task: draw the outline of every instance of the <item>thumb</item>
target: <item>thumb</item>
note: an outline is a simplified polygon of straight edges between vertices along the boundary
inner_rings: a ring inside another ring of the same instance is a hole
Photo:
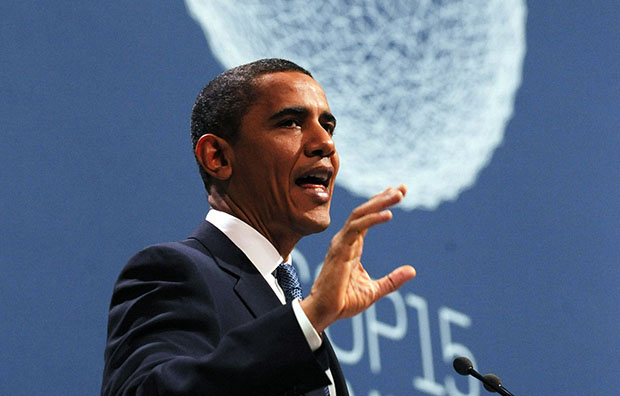
[[[376,281],[379,287],[378,290],[378,294],[376,297],[377,300],[390,293],[398,289],[405,283],[411,279],[416,276],[416,271],[413,267],[409,265],[405,265],[398,268],[394,270],[390,273],[382,278]]]

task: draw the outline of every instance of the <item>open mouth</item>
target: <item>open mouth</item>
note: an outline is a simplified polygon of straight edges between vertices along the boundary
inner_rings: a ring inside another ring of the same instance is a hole
[[[307,177],[302,177],[296,180],[296,184],[303,187],[304,186],[323,186],[323,187],[327,188],[328,184],[328,180],[326,178],[317,176],[305,176]]]
[[[329,169],[325,168],[326,169],[321,168],[321,169],[310,170],[295,180],[295,184],[301,187],[308,188],[319,188],[328,189],[332,175],[333,172]]]

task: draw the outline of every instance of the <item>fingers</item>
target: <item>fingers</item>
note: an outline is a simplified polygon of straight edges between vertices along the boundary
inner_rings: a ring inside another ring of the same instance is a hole
[[[332,246],[337,251],[342,247],[349,247],[355,245],[360,245],[367,232],[370,227],[389,221],[392,217],[392,213],[387,208],[400,202],[403,198],[407,191],[405,185],[401,185],[397,188],[391,187],[372,197],[366,202],[353,210],[347,221],[343,227],[332,240]],[[328,257],[334,252],[331,248],[328,252]],[[362,254],[360,249],[356,254]]]
[[[366,231],[371,227],[389,221],[392,217],[391,211],[387,209],[401,201],[406,193],[406,188],[403,184],[396,188],[390,187],[378,194],[372,197],[365,203],[354,209],[343,229],[344,237],[348,243],[353,243],[355,238],[359,235],[365,236]]]
[[[351,215],[351,219],[359,218],[368,214],[379,212],[400,202],[406,194],[406,187],[401,184],[398,188],[390,187],[378,194],[372,197],[366,202],[355,209],[353,211]]]
[[[364,235],[367,230],[371,227],[389,221],[392,217],[392,212],[388,210],[384,210],[377,213],[371,213],[357,219],[351,220],[348,222],[344,229],[346,233],[351,234],[348,236],[355,236],[359,234]]]

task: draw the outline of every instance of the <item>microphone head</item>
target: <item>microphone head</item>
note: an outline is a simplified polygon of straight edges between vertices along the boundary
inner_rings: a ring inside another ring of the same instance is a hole
[[[488,382],[493,384],[494,385],[498,388],[502,388],[502,384],[500,378],[493,374],[486,374],[484,377]],[[491,392],[498,392],[493,388],[485,383],[483,383],[484,388],[488,391]]]
[[[468,358],[464,357],[457,357],[453,362],[453,366],[456,372],[460,374],[465,376],[470,374],[470,373],[473,369],[473,365],[472,363]]]

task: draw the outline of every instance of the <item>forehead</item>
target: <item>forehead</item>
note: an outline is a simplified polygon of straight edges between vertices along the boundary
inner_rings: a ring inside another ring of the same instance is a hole
[[[254,104],[278,108],[294,105],[307,107],[312,106],[320,107],[322,111],[329,109],[324,91],[318,83],[311,77],[303,73],[297,72],[277,72],[260,76],[255,81],[257,97]]]

